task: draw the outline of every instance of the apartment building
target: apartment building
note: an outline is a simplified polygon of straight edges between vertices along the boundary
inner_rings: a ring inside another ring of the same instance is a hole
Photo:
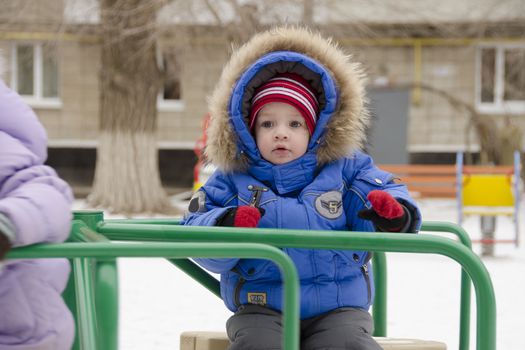
[[[476,135],[469,123],[468,105],[483,118],[494,120],[497,125],[503,125],[504,115],[525,129],[525,4],[520,0],[442,1],[438,4],[430,1],[405,1],[319,0],[307,2],[312,6],[309,23],[337,41],[362,64],[369,76],[370,105],[375,122],[371,130],[370,152],[380,161],[407,162],[453,162],[455,152],[462,150],[480,151]],[[89,187],[93,177],[99,129],[99,81],[101,54],[99,33],[100,17],[96,0],[4,0],[0,12],[0,49],[8,66],[2,78],[23,96],[40,117],[49,134],[49,162],[74,185]],[[207,110],[206,101],[229,54],[231,34],[224,27],[236,21],[235,9],[228,8],[226,1],[217,1],[221,22],[214,18],[204,1],[179,1],[168,5],[159,12],[159,62],[168,74],[158,98],[158,141],[161,176],[167,186],[191,187],[194,143],[202,133],[201,124]],[[272,14],[258,7],[257,2],[243,1],[255,11],[262,11],[260,16],[262,28],[279,22],[303,23],[302,2],[275,2]],[[395,144],[388,143],[388,139],[397,140]]]

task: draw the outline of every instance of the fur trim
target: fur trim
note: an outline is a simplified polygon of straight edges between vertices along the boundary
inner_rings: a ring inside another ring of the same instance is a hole
[[[208,160],[224,171],[231,171],[245,168],[247,160],[242,157],[238,157],[237,142],[237,137],[229,120],[228,106],[234,85],[245,70],[263,55],[275,51],[295,51],[306,55],[316,60],[326,67],[334,79],[339,93],[338,108],[328,123],[317,152],[317,160],[320,165],[339,159],[362,147],[366,137],[365,132],[369,122],[369,117],[364,105],[364,75],[360,65],[351,61],[351,57],[343,52],[331,39],[327,39],[304,28],[285,26],[259,33],[232,54],[230,61],[226,64],[209,102],[211,118],[207,132],[208,138],[205,152]]]

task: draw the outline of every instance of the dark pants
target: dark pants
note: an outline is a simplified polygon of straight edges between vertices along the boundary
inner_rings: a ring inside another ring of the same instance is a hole
[[[352,308],[341,308],[318,316],[300,321],[301,350],[312,350],[344,349],[353,350],[381,350],[381,348],[372,337],[373,327],[372,319],[369,313],[363,310]],[[227,350],[273,350],[282,348],[282,322],[280,313],[270,309],[256,305],[243,305],[233,316],[229,318],[226,325],[228,336],[232,344]]]

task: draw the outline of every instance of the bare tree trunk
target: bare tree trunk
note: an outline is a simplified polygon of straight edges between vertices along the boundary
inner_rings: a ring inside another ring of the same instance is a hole
[[[101,129],[94,185],[88,200],[91,205],[104,207],[113,212],[129,214],[167,212],[170,207],[169,202],[161,184],[158,166],[156,141],[157,121],[156,100],[161,84],[161,73],[157,67],[156,54],[156,28],[155,23],[156,13],[161,3],[157,0],[101,0],[102,59],[100,83],[100,121]]]

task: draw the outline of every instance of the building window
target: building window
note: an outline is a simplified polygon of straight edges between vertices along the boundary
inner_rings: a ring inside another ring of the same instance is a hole
[[[477,90],[476,103],[478,111],[482,113],[516,114],[525,112],[525,45],[497,45],[495,46],[484,46],[480,47],[477,53]]]
[[[181,68],[176,56],[174,53],[167,52],[162,54],[162,66],[164,70],[164,82],[162,91],[159,93],[158,104],[159,111],[178,111],[183,110],[184,104],[182,99],[181,80]]]
[[[12,88],[25,98],[30,105],[38,107],[60,107],[59,92],[59,77],[56,46],[50,44],[36,43],[18,43],[13,45],[12,49],[11,84]]]

